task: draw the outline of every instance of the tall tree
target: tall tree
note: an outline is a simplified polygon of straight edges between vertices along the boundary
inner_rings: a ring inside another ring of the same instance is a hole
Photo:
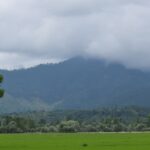
[[[3,97],[4,93],[4,90],[2,89],[0,89],[0,97]],[[0,75],[0,83],[4,82],[3,81],[3,77],[4,76]]]

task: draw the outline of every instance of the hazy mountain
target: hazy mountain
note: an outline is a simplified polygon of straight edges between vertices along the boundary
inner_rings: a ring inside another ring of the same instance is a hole
[[[32,68],[28,69],[11,71],[7,71],[1,70],[0,72],[4,75],[5,79],[3,86],[7,93],[4,98],[0,102],[0,112],[28,111],[37,110],[64,109],[86,109],[106,106],[123,105],[135,105],[150,106],[150,72],[143,72],[139,70],[125,68],[123,65],[117,64],[108,64],[102,60],[89,59],[75,58],[58,64],[52,64],[42,65]]]

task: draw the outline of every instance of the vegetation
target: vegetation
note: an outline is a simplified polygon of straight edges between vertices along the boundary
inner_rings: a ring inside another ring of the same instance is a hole
[[[4,93],[4,90],[2,89],[0,89],[0,97],[3,97]],[[0,83],[4,82],[3,81],[3,77],[4,76],[0,75]]]
[[[39,112],[35,112],[4,115],[0,116],[0,133],[16,133],[37,132],[41,132],[45,133],[54,132],[71,133],[78,132],[120,132],[143,131],[150,131],[150,109],[148,108],[130,107],[126,107],[120,108],[117,107],[113,108],[106,108],[94,110],[75,111],[71,110],[65,111]]]
[[[50,150],[48,149],[57,150],[108,150],[149,150],[150,144],[150,134],[148,133],[141,133],[139,134],[135,133],[113,134],[115,133],[99,134],[100,133],[93,134],[89,134],[83,133],[85,134],[20,134],[14,135],[16,134],[8,135],[0,135],[0,148],[6,150]]]
[[[39,110],[62,109],[94,109],[98,107],[106,107],[118,105],[119,106],[132,105],[136,105],[145,107],[150,106],[150,72],[146,72],[138,70],[125,68],[124,66],[117,64],[110,64],[108,65],[103,61],[92,59],[85,60],[81,58],[75,58],[58,64],[42,65],[28,69],[17,70],[11,71],[1,71],[5,78],[5,83],[4,88],[7,89],[5,99],[0,107],[0,113],[2,112],[8,113],[12,112],[27,111]],[[12,103],[17,103],[17,105],[13,105]]]

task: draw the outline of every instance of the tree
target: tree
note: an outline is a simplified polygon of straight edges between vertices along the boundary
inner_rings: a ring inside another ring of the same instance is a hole
[[[4,93],[4,90],[2,89],[0,89],[0,97],[3,97]],[[3,77],[4,76],[0,75],[0,83],[4,82],[3,81]]]
[[[62,132],[78,132],[80,127],[79,122],[78,121],[70,120],[68,121],[62,121],[59,126],[59,131]]]

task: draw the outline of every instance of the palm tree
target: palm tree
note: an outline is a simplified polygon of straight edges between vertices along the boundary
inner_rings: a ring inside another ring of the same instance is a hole
[[[0,97],[3,97],[4,95],[4,90],[2,89],[0,89]],[[2,77],[4,76],[0,75],[0,83],[2,83],[4,78]]]

